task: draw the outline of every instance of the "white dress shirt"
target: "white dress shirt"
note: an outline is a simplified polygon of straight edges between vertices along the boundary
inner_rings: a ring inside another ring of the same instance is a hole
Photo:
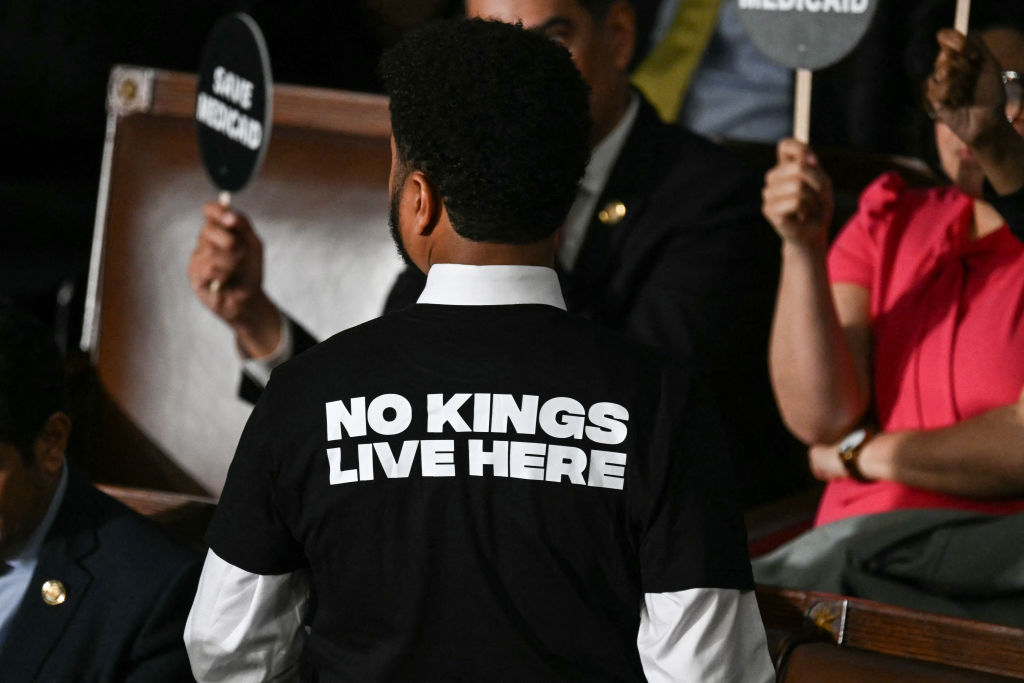
[[[308,579],[304,571],[274,576],[255,575],[230,564],[209,551],[184,635],[193,673],[198,681],[271,681],[296,679],[304,632],[302,627],[308,592]],[[753,592],[729,589],[699,588],[676,592],[646,594],[641,609],[637,644],[644,671],[649,681],[709,681],[759,683],[774,680],[774,671],[768,654],[765,634]],[[556,273],[552,269],[534,266],[474,266],[438,263],[432,267],[418,303],[452,305],[492,305],[537,304],[565,307]]]

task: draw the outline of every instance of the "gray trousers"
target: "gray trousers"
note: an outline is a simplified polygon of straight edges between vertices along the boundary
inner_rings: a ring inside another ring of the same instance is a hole
[[[844,519],[812,530],[752,562],[756,583],[859,597],[924,611],[1024,628],[1024,512],[1003,517],[956,510],[917,509],[895,511]]]

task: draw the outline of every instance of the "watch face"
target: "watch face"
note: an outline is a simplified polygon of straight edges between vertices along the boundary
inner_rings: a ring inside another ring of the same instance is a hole
[[[864,442],[867,434],[867,430],[863,428],[860,428],[847,435],[839,444],[838,449],[840,453],[844,453],[856,448]]]

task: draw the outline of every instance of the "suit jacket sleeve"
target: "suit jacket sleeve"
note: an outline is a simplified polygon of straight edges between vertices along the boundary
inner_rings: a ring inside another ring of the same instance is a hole
[[[188,615],[199,577],[200,565],[196,562],[183,567],[167,584],[166,589],[152,609],[132,648],[125,681],[147,683],[173,682],[191,680],[189,661],[182,641],[182,628]]]
[[[293,347],[291,357],[295,356],[316,345],[317,341],[310,333],[283,312],[282,313],[291,330]],[[240,398],[254,405],[258,401],[263,391],[264,387],[250,375],[242,371],[237,393]]]

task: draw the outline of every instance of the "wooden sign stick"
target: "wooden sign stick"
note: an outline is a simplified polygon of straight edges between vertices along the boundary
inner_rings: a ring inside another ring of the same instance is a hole
[[[218,201],[221,206],[228,208],[231,202],[231,192],[227,191],[221,191],[218,196]],[[209,291],[213,294],[217,294],[222,287],[223,283],[218,279],[214,279],[209,284]]]
[[[968,31],[971,0],[957,0],[954,28],[961,33],[966,35]]]
[[[796,69],[796,82],[794,104],[794,138],[798,141],[805,144],[809,143],[810,113],[812,85],[812,71],[808,69]]]

